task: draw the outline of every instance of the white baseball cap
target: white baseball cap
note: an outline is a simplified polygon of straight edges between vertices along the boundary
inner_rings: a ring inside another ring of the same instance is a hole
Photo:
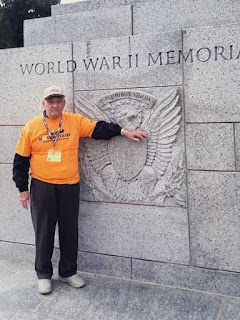
[[[49,87],[44,90],[43,99],[45,99],[55,96],[60,96],[64,97],[65,96],[63,92],[63,89],[59,87],[55,86],[51,86]]]

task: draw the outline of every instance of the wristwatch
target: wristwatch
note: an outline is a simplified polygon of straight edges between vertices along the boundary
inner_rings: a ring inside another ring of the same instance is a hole
[[[124,128],[122,128],[121,131],[121,135],[123,135]]]

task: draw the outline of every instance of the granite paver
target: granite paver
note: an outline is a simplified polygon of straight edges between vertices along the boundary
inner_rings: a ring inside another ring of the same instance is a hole
[[[216,320],[239,320],[240,318],[240,301],[237,299],[230,299],[228,298],[224,300],[220,315],[218,319]]]
[[[130,320],[134,319],[143,320],[148,319],[155,320],[183,320],[188,319],[201,320],[238,319],[238,312],[240,305],[240,299],[229,296],[225,296],[206,293],[193,290],[187,290],[168,286],[156,285],[144,282],[123,279],[84,273],[83,276],[86,281],[86,286],[80,290],[74,289],[66,284],[60,284],[54,273],[54,289],[51,295],[42,296],[37,292],[36,281],[36,277],[31,264],[27,263],[22,263],[6,260],[0,260],[0,320],[73,320],[77,319],[85,320],[89,319],[94,320]]]

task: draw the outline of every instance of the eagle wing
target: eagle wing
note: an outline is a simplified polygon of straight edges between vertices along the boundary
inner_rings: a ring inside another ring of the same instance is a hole
[[[87,149],[86,156],[88,165],[86,170],[89,170],[89,165],[94,169],[96,173],[93,173],[92,176],[94,183],[94,187],[90,182],[90,187],[93,187],[108,198],[118,200],[124,198],[125,194],[124,182],[118,174],[113,168],[108,149],[108,141],[102,140],[97,141],[92,139],[87,138],[85,142],[85,146]]]
[[[102,193],[107,197],[113,197],[117,200],[123,198],[125,191],[124,187],[124,183],[120,176],[116,173],[112,165],[111,159],[108,148],[108,141],[102,140],[97,140],[86,138],[84,140],[85,152],[85,156],[81,159],[84,165],[84,169],[88,174],[83,174],[86,183],[89,184],[90,188],[94,188]],[[90,118],[94,120],[102,120],[107,122],[111,122],[110,118],[95,104],[87,99],[81,95],[77,95],[75,101],[75,106],[76,110],[84,116]],[[106,110],[111,111],[111,105],[107,105]],[[95,172],[93,173],[89,166],[93,168]]]
[[[102,120],[107,122],[111,122],[108,116],[95,104],[86,98],[81,95],[77,94],[79,95],[76,95],[75,102],[74,106],[77,111],[84,116],[93,120]]]
[[[151,166],[157,173],[159,179],[164,173],[170,161],[172,154],[172,144],[176,138],[176,134],[180,127],[179,123],[181,118],[180,111],[181,107],[177,107],[179,96],[175,89],[165,100],[160,103],[156,103],[152,110],[150,115],[143,124],[143,127],[147,126],[150,132],[148,140],[148,150],[147,155],[146,166]]]
[[[91,165],[95,170],[98,175],[106,166],[111,164],[110,156],[108,150],[108,142],[104,140],[99,141],[92,139],[85,139],[84,143],[87,150],[86,155]]]

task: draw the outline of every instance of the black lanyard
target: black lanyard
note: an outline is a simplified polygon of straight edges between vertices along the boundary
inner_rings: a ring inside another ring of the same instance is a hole
[[[57,132],[58,133],[54,134],[51,133],[44,116],[44,111],[42,114],[42,119],[44,123],[46,129],[51,140],[53,145],[53,149],[55,149],[55,146],[59,137],[61,131],[62,121],[62,114],[61,116]]]

